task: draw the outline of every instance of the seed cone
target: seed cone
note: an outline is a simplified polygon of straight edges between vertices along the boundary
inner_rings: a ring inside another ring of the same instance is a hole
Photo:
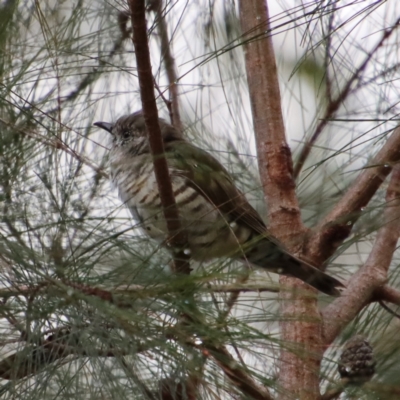
[[[373,356],[373,349],[367,340],[361,335],[357,335],[348,340],[344,347],[344,351],[341,353],[338,369],[342,378],[347,378],[352,383],[362,383],[371,379],[375,372],[375,366],[376,362]]]

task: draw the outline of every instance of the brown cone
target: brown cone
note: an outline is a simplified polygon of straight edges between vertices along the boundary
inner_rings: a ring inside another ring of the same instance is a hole
[[[362,383],[371,379],[375,372],[375,365],[376,363],[373,357],[373,349],[367,340],[361,335],[357,335],[348,340],[344,347],[344,350],[341,355],[338,368],[340,374],[342,378],[347,378],[352,383]]]

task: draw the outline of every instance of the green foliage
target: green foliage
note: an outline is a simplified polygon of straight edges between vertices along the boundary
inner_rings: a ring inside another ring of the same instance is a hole
[[[91,125],[96,119],[111,120],[140,108],[137,77],[131,41],[124,35],[131,27],[118,13],[128,10],[125,2],[89,1],[30,2],[7,0],[0,4],[0,298],[0,311],[2,352],[0,361],[1,399],[51,399],[159,399],[163,390],[190,399],[190,384],[198,387],[198,399],[247,398],[223,368],[243,372],[276,394],[276,367],[280,349],[300,350],[280,341],[276,277],[255,270],[248,280],[241,266],[224,259],[200,266],[191,276],[176,276],[170,273],[171,254],[144,236],[110,186],[107,174],[107,138]],[[266,218],[263,194],[258,177],[238,18],[235,6],[229,2],[167,3],[164,8],[179,69],[182,113],[187,137],[214,154],[237,179],[237,184]],[[374,59],[371,67],[359,72],[359,78],[312,153],[297,183],[305,223],[312,227],[328,212],[387,135],[397,114],[396,83],[391,80],[398,70],[397,58],[388,55],[387,60]],[[355,35],[346,41],[354,20],[370,24],[371,5],[348,9],[350,17],[329,5],[324,13],[317,7],[311,18],[306,7],[292,6],[272,18],[273,34],[296,32],[304,34],[306,49],[305,62],[296,67],[303,54],[290,57],[278,51],[282,60],[282,90],[288,133],[299,142],[310,136],[327,106],[327,90],[335,97],[354,71],[352,60],[347,60],[341,46],[361,58]],[[394,320],[375,305],[367,306],[350,325],[336,343],[358,331],[370,337],[378,362],[373,397],[365,387],[354,388],[357,398],[396,398],[386,393],[397,385],[398,347]],[[364,211],[351,236],[338,251],[340,259],[333,260],[328,273],[346,280],[365,259],[382,219],[383,189]],[[162,95],[169,87],[157,43],[156,20],[150,12],[148,20],[155,80]],[[322,388],[335,381],[339,350],[335,347],[326,354],[321,370]],[[398,280],[398,253],[394,257],[390,280],[394,285]],[[161,113],[168,114],[161,94],[158,99]],[[397,44],[396,40],[384,47],[389,55]],[[380,19],[373,31],[387,28]],[[236,300],[234,287],[243,289]],[[322,296],[323,305],[331,301]],[[370,44],[360,54],[370,51]]]

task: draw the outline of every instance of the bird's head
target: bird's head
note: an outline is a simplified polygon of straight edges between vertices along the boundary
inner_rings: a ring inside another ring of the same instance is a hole
[[[139,111],[132,114],[120,117],[115,123],[101,122],[95,122],[94,125],[104,129],[112,135],[112,149],[114,150],[118,149],[131,154],[132,155],[139,155],[145,153],[150,153],[149,140],[144,117],[142,111]],[[169,124],[163,119],[159,119],[163,142],[166,143],[177,140],[183,140],[182,136],[179,133],[173,126]]]

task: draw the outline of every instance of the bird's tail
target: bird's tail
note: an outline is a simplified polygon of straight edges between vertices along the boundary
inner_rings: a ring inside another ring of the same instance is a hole
[[[324,293],[332,296],[336,296],[340,295],[340,290],[344,288],[344,286],[341,282],[329,275],[320,270],[293,257],[290,258],[283,266],[281,274],[284,275],[294,277],[299,279],[320,291]]]
[[[254,247],[247,250],[245,256],[240,258],[254,265],[282,275],[298,278],[299,279],[320,291],[331,296],[339,296],[341,289],[345,288],[341,282],[311,265],[295,257],[285,250],[280,244],[272,242],[270,239],[265,240],[265,238]]]

